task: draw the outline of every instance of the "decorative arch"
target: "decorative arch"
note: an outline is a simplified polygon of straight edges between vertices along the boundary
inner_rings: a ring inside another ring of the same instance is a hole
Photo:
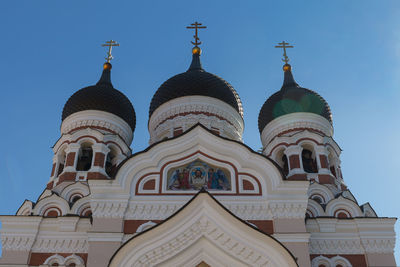
[[[330,259],[333,267],[334,266],[336,267],[340,265],[343,267],[352,267],[352,264],[345,258],[340,256],[336,256]]]
[[[311,263],[311,267],[318,267],[322,266],[327,267],[336,267],[340,265],[343,267],[352,267],[352,265],[346,258],[339,256],[337,256],[330,258],[321,255],[319,256],[314,258]]]
[[[332,200],[327,204],[326,208],[326,212],[327,216],[332,216],[336,217],[338,215],[339,211],[346,212],[351,217],[358,217],[362,216],[362,212],[359,206],[354,202],[341,196],[337,198]]]
[[[46,259],[44,263],[45,265],[52,266],[53,264],[57,264],[62,265],[64,262],[64,257],[58,254],[54,254],[56,255],[53,255]]]
[[[325,212],[321,205],[319,203],[312,199],[309,199],[308,202],[307,210],[311,212],[313,216],[314,217],[325,216]]]
[[[38,202],[35,206],[33,210],[33,214],[36,215],[40,215],[45,216],[47,212],[53,211],[57,211],[60,213],[58,216],[64,215],[70,212],[70,208],[68,203],[65,199],[55,194],[51,194],[53,195],[40,199]]]
[[[318,195],[322,197],[325,201],[324,204],[328,203],[328,202],[336,197],[334,196],[333,192],[326,186],[315,182],[311,184],[308,190],[308,194],[312,199],[312,196]]]
[[[140,233],[129,240],[115,253],[110,261],[109,267],[130,266],[145,263],[151,265],[164,264],[170,266],[176,266],[188,262],[185,266],[195,266],[203,261],[209,263],[213,266],[236,266],[283,266],[292,267],[297,266],[296,260],[286,247],[272,237],[258,230],[236,217],[215,200],[208,192],[201,191],[179,211],[150,230]],[[210,261],[210,254],[215,259],[221,259],[221,261]]]
[[[69,202],[71,202],[72,199],[74,195],[80,195],[81,197],[82,198],[90,194],[90,190],[87,184],[80,182],[75,182],[77,183],[73,183],[67,186],[61,191],[60,196]]]
[[[77,267],[84,267],[85,265],[84,260],[79,256],[75,254],[69,255],[71,256],[64,257],[58,254],[56,254],[47,258],[41,266],[48,266],[50,267],[54,265],[52,264],[59,264],[54,266],[63,266],[68,267],[72,266]]]
[[[150,221],[147,222],[142,224],[138,227],[136,231],[137,233],[142,232],[153,227],[153,226],[157,225],[157,223]]]
[[[28,200],[25,200],[18,210],[16,214],[16,215],[25,216],[31,215],[33,207],[33,205],[32,201]]]
[[[238,142],[223,139],[210,133],[200,125],[196,125],[190,130],[179,136],[180,142],[172,142],[171,139],[155,144],[144,151],[134,155],[123,163],[118,170],[113,183],[130,192],[138,192],[135,188],[139,181],[149,175],[160,174],[161,168],[170,161],[176,160],[175,154],[167,153],[169,151],[179,151],[179,155],[190,155],[200,152],[217,159],[229,159],[230,163],[237,168],[237,172],[246,172],[258,178],[260,183],[261,194],[264,194],[264,190],[274,190],[277,186],[283,182],[283,178],[275,163]],[[240,167],[245,158],[246,167]],[[212,139],[212,145],[209,144]]]
[[[74,203],[71,209],[72,213],[75,214],[82,216],[86,216],[84,215],[89,209],[90,211],[90,200],[88,196],[87,196],[80,199]]]

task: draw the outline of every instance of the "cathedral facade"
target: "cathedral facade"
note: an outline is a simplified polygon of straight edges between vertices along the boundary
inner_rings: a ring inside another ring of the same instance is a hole
[[[188,70],[169,79],[161,85],[152,98],[149,111],[148,129],[150,134],[149,147],[142,151],[133,153],[130,146],[133,141],[136,120],[134,107],[125,95],[113,87],[111,80],[111,63],[105,62],[100,80],[94,85],[79,90],[68,99],[62,112],[61,135],[53,148],[54,154],[50,179],[45,189],[35,202],[26,200],[14,215],[0,216],[3,255],[0,259],[0,266],[86,266],[90,267],[157,266],[293,266],[332,267],[396,266],[394,256],[395,234],[394,230],[395,218],[379,217],[369,203],[360,205],[343,182],[340,157],[341,149],[333,138],[332,116],[328,103],[318,94],[297,84],[287,61],[283,68],[283,87],[267,99],[260,111],[258,121],[263,151],[254,151],[241,141],[244,128],[242,103],[237,92],[226,80],[204,70],[200,61],[201,50],[195,38],[191,64]]]

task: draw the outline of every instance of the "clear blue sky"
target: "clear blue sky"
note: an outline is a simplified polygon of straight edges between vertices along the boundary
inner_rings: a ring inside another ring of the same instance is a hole
[[[202,63],[205,69],[224,78],[236,88],[243,102],[245,118],[244,142],[257,151],[261,146],[257,124],[258,112],[267,97],[280,88],[282,81],[281,51],[273,47],[276,43],[284,40],[294,44],[295,48],[288,50],[296,81],[302,86],[316,91],[328,101],[332,110],[335,130],[334,138],[343,150],[341,161],[345,181],[361,205],[369,201],[379,216],[397,217],[400,213],[399,167],[400,163],[400,86],[400,1],[324,1],[318,0],[298,1],[95,1],[0,1],[1,96],[0,101],[1,144],[0,161],[0,214],[14,214],[25,199],[36,200],[48,181],[52,162],[52,147],[60,135],[61,114],[64,103],[78,89],[98,82],[106,50],[99,45],[109,39],[116,39],[122,46],[115,49],[112,76],[113,84],[130,98],[136,110],[137,124],[132,149],[137,152],[147,147],[149,137],[147,132],[148,110],[152,96],[161,83],[170,77],[187,69],[190,63],[192,33],[184,28],[197,19],[209,27],[200,34],[203,45]],[[397,262],[400,263],[399,246],[397,246]],[[397,235],[399,239],[400,228],[397,222]]]

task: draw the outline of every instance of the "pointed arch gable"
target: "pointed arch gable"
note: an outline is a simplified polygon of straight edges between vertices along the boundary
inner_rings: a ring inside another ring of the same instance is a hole
[[[211,260],[206,256],[213,252],[213,258],[220,257],[232,262],[239,263],[234,266],[249,266],[270,264],[268,266],[297,266],[296,260],[286,247],[274,238],[258,230],[232,214],[207,192],[201,191],[176,213],[158,225],[135,236],[118,249],[111,259],[109,266],[113,267],[120,266],[132,266],[136,264],[144,263],[163,266],[171,263],[175,266],[186,259],[197,259],[192,263]],[[213,246],[212,252],[206,249]]]
[[[216,159],[226,164],[228,163],[235,168],[237,172],[257,179],[256,185],[260,185],[259,189],[253,191],[260,192],[264,195],[266,191],[283,190],[298,190],[302,191],[309,185],[299,186],[300,181],[296,181],[296,186],[285,186],[294,181],[286,181],[279,166],[273,161],[265,156],[253,151],[248,147],[241,143],[216,136],[211,133],[201,125],[196,125],[191,129],[177,137],[154,144],[144,151],[135,154],[121,163],[118,168],[117,173],[109,190],[122,191],[123,189],[124,193],[134,192],[139,179],[143,179],[149,175],[159,175],[163,166],[172,161],[177,160],[177,154],[180,158],[189,156],[196,153],[206,155],[211,159]],[[97,181],[89,181],[91,188],[102,183]],[[236,185],[237,190],[240,187]],[[179,138],[179,142],[175,141]]]

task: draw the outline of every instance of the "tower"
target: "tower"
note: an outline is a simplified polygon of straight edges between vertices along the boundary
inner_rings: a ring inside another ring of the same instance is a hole
[[[228,82],[214,74],[205,71],[202,66],[200,59],[202,51],[198,45],[200,45],[197,29],[205,26],[196,22],[193,27],[187,27],[196,29],[195,40],[192,44],[195,45],[192,50],[192,61],[190,67],[186,72],[173,76],[162,84],[155,93],[151,101],[149,112],[149,121],[148,125],[150,136],[150,144],[179,135],[199,122],[201,124],[220,136],[239,141],[241,141],[244,128],[242,103],[236,91]]]

